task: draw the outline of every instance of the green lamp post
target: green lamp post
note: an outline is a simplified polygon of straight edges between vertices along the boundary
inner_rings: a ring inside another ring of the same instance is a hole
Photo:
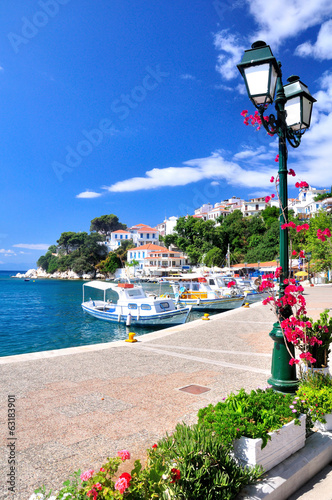
[[[288,218],[287,157],[287,141],[293,148],[297,148],[300,144],[303,133],[310,126],[312,106],[316,100],[311,96],[308,89],[297,76],[288,77],[288,83],[284,87],[282,81],[281,63],[276,61],[269,46],[264,41],[256,41],[250,49],[245,51],[241,63],[237,66],[244,79],[249,97],[259,112],[262,124],[270,135],[277,135],[279,139],[279,193],[281,204],[280,212],[280,265],[282,269],[280,280],[279,297],[283,296],[286,285],[282,282],[289,276],[288,232],[281,229],[282,224],[286,223]],[[267,380],[275,390],[282,392],[295,392],[298,383],[296,375],[295,365],[289,365],[290,358],[279,323],[275,322],[270,335],[274,342],[271,372],[271,377]],[[268,105],[274,102],[277,116],[271,114],[267,117],[263,117]],[[285,310],[281,312],[285,318],[290,315],[290,310]],[[293,346],[289,344],[290,351],[293,352]]]
[[[311,285],[310,270],[310,260],[312,255],[311,252],[307,252],[306,254],[307,260],[307,267],[308,277],[310,285]]]

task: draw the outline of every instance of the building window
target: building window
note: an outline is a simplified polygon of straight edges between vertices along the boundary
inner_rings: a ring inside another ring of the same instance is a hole
[[[143,238],[143,234],[140,234],[140,238],[142,239]]]
[[[259,209],[259,205],[255,205],[255,210],[258,211]]]
[[[149,235],[150,237],[149,232],[146,236],[147,239],[149,239]]]
[[[116,234],[115,234],[115,238],[116,240],[118,235]]]
[[[120,235],[120,239],[124,238],[123,237],[123,235]]]

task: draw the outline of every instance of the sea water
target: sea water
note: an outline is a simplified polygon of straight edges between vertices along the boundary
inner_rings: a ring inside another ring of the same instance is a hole
[[[125,325],[96,319],[83,311],[81,307],[83,280],[67,280],[40,279],[25,281],[19,278],[12,278],[18,271],[0,271],[0,357],[18,354],[36,352],[115,341],[128,338],[129,329]],[[152,284],[145,284],[144,288],[148,291],[160,294],[169,294],[171,289],[169,284],[156,285]],[[103,298],[102,291],[89,289],[85,293],[85,301],[89,298]],[[137,336],[162,328],[160,327],[147,328],[135,327],[135,332]],[[109,290],[107,297],[116,301],[117,295]],[[201,317],[202,313],[190,314],[190,320]]]

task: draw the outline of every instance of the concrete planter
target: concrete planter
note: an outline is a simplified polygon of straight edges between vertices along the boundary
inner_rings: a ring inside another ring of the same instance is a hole
[[[265,448],[261,449],[262,442],[261,438],[254,439],[242,437],[234,442],[234,455],[240,463],[252,466],[259,464],[267,471],[275,466],[303,447],[305,444],[306,431],[305,426],[306,416],[301,414],[300,419],[301,425],[295,425],[293,420],[277,431],[270,433],[271,437]]]
[[[326,424],[322,423],[318,421],[315,421],[315,424],[314,424],[317,429],[324,432],[332,430],[332,413],[328,414],[325,414],[324,417],[326,420]]]

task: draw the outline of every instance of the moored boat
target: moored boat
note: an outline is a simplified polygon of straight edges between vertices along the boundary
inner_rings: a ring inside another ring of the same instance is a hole
[[[186,322],[190,313],[191,307],[178,307],[172,298],[168,297],[158,297],[154,295],[147,295],[142,286],[138,286],[130,283],[118,283],[117,285],[107,282],[93,281],[83,284],[83,300],[82,307],[84,311],[99,319],[120,323],[124,323],[128,326],[132,325],[143,326],[153,326],[162,325],[169,326],[181,324]],[[84,300],[84,294],[85,287],[90,287],[104,291],[104,300]],[[106,300],[106,291],[111,290],[118,295],[118,299],[116,303]]]
[[[244,294],[236,290],[229,288],[220,289],[220,288],[213,290],[205,277],[194,275],[191,276],[187,275],[187,276],[172,286],[175,295],[175,299],[178,304],[185,306],[191,305],[194,310],[230,310],[241,306],[244,301]]]

